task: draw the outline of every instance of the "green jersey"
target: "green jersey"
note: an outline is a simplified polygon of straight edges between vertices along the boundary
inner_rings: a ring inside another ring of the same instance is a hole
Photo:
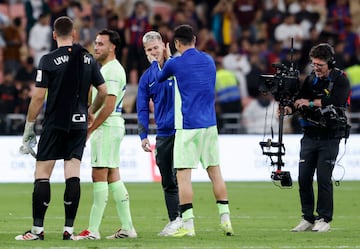
[[[104,121],[102,125],[107,126],[122,126],[124,123],[123,119],[121,116],[122,111],[123,99],[125,94],[126,86],[126,76],[125,71],[121,64],[115,59],[103,65],[100,71],[105,81],[107,87],[108,95],[112,95],[116,96],[116,103],[113,111],[108,118]],[[93,88],[93,102],[96,95],[96,90],[97,89]]]

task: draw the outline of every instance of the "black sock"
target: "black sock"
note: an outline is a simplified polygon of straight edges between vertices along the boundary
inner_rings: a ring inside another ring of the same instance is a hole
[[[229,204],[229,201],[227,200],[217,200],[216,203],[219,204]]]
[[[44,220],[45,214],[49,205],[51,196],[50,195],[50,186],[49,179],[36,179],[34,183],[34,188],[32,198],[33,220],[33,224],[34,226],[43,227]]]
[[[193,208],[193,207],[192,203],[188,203],[186,204],[180,205],[180,210],[181,214],[185,212],[187,210]]]
[[[65,218],[65,226],[72,227],[76,216],[79,204],[80,198],[80,179],[77,177],[73,177],[66,180],[66,187],[64,193],[64,198]]]

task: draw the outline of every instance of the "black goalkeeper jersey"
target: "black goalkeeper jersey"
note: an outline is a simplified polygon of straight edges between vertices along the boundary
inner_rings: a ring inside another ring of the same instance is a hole
[[[100,71],[98,65],[92,55],[78,45],[68,46],[61,47],[43,56],[39,63],[36,78],[36,86],[48,89],[45,107],[45,114],[43,124],[43,129],[49,129],[58,128],[59,123],[64,123],[71,129],[87,129],[88,99],[88,93],[91,85],[96,86],[105,83]],[[80,48],[78,62],[79,66],[74,68],[74,63],[70,64],[69,61],[73,57],[74,48]],[[59,122],[59,117],[64,120]]]

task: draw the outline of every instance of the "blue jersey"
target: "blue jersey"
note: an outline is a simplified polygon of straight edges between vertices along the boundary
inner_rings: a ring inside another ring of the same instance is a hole
[[[175,134],[174,123],[174,81],[171,76],[171,79],[166,79],[160,83],[156,82],[156,74],[159,70],[156,62],[156,68],[149,67],[144,73],[141,77],[139,82],[137,100],[137,109],[139,129],[139,134],[141,139],[146,138],[148,134],[149,116],[150,112],[149,105],[150,98],[154,104],[154,116],[157,127],[157,136],[169,136]]]
[[[175,129],[188,129],[205,128],[216,125],[215,100],[216,67],[213,59],[209,55],[194,48],[192,48],[185,51],[181,56],[175,57],[167,61],[161,71],[157,67],[157,63],[153,62],[151,66],[153,70],[158,70],[157,79],[159,82],[163,81],[172,75],[175,76]]]

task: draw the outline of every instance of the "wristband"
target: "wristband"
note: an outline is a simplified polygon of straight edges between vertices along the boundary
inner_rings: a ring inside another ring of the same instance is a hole
[[[314,102],[312,101],[309,102],[309,106],[310,108],[314,107]]]

